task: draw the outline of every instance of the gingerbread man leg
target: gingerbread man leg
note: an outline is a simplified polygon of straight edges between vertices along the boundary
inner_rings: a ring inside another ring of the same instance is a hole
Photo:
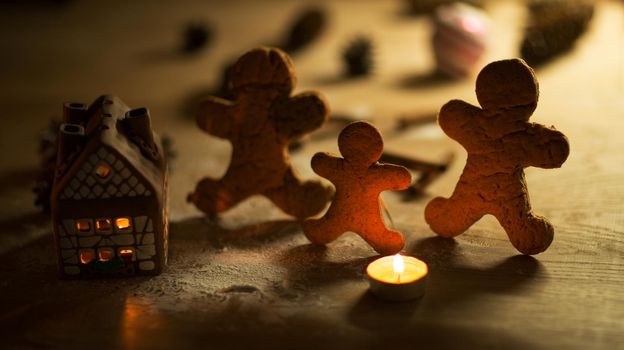
[[[517,250],[526,255],[530,255],[537,254],[546,250],[550,245],[553,239],[554,233],[554,228],[545,218],[533,215],[526,195],[509,200],[506,206],[501,208],[495,215],[501,225],[505,230],[512,244]]]
[[[429,202],[425,209],[425,220],[434,232],[443,237],[449,238],[454,237],[464,232],[486,213],[480,205],[481,200],[476,194],[465,191],[459,186],[450,198],[438,197]]]
[[[308,219],[303,222],[302,225],[304,233],[309,240],[314,244],[321,245],[327,244],[335,240],[347,230],[341,225],[340,217],[329,215],[327,215],[319,219]]]
[[[381,225],[373,228],[365,228],[359,232],[361,237],[376,251],[381,254],[384,255],[396,254],[402,250],[405,244],[403,236],[400,232],[388,229],[382,223]]]
[[[249,196],[245,194],[241,194],[241,190],[232,188],[228,185],[231,181],[216,180],[208,178],[203,178],[198,184],[195,191],[188,196],[188,201],[192,201],[199,209],[209,215],[213,215],[224,211],[234,206]]]
[[[300,182],[290,167],[284,175],[284,185],[267,191],[263,194],[272,201],[277,206],[286,213],[300,220],[310,217],[320,212],[326,205],[333,194],[333,190],[329,187],[324,186],[320,181],[312,181]]]

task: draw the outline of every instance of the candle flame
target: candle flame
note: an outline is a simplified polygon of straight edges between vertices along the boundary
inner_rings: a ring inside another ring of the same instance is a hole
[[[404,271],[405,265],[404,267],[404,262],[402,257],[400,254],[396,254],[394,257],[393,262],[393,266],[394,272],[400,276]]]

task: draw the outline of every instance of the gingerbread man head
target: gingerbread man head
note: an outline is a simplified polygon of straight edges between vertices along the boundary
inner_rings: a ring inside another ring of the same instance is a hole
[[[243,90],[263,89],[270,86],[273,89],[284,95],[289,95],[296,84],[296,76],[293,74],[294,68],[292,61],[283,51],[276,49],[257,48],[246,53],[238,60],[231,70],[229,81],[231,91],[237,96]]]
[[[476,94],[479,102],[483,109],[491,113],[495,113],[504,110],[515,109],[528,119],[537,106],[539,91],[538,83],[533,70],[522,59],[513,59],[493,62],[484,67],[477,77],[476,86]],[[501,80],[506,82],[504,90],[500,88]]]
[[[383,140],[378,130],[372,125],[368,123],[352,123],[343,129],[339,136],[338,141],[339,150],[346,161],[355,166],[367,168],[379,160],[383,152]]]

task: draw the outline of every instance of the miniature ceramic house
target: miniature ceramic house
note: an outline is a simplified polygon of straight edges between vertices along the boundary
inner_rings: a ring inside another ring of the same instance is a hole
[[[55,177],[50,200],[55,239],[60,269],[63,276],[116,275],[159,274],[166,263],[168,242],[167,183],[167,165],[160,140],[151,130],[149,111],[145,108],[131,109],[115,96],[101,96],[89,107],[79,103],[68,103],[63,106],[63,122],[60,129]]]

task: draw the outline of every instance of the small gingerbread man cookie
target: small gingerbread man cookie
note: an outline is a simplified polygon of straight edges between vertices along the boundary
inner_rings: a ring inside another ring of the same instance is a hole
[[[232,68],[230,75],[230,88],[236,101],[230,101],[215,97],[209,97],[202,102],[197,117],[198,126],[207,133],[230,141],[232,145],[231,163],[224,176],[219,180],[207,178],[200,181],[195,190],[187,199],[210,216],[225,211],[250,196],[258,194],[264,195],[285,212],[302,220],[323,210],[333,191],[318,181],[301,182],[291,165],[287,150],[290,142],[320,127],[328,120],[328,106],[322,96],[315,92],[306,92],[290,97],[296,82],[296,78],[292,62],[288,56],[279,49],[267,48],[257,48],[243,55]]]
[[[357,233],[380,254],[393,254],[398,252],[404,247],[404,240],[401,233],[387,228],[382,218],[379,203],[379,195],[384,190],[403,190],[411,184],[411,176],[407,169],[401,166],[377,163],[383,152],[383,140],[379,132],[372,124],[365,122],[353,122],[343,129],[338,138],[339,149],[344,158],[333,156],[326,153],[316,153],[311,162],[312,169],[319,175],[331,181],[336,187],[335,196],[326,214],[321,219],[307,219],[303,224],[303,231],[311,242],[322,245],[333,241],[348,230]]]
[[[447,135],[460,143],[468,153],[467,163],[452,196],[448,199],[438,197],[429,202],[425,210],[425,220],[439,236],[451,237],[461,234],[486,213],[496,217],[506,232],[512,244],[521,252],[528,255],[540,253],[547,249],[553,240],[554,228],[546,219],[532,214],[523,168],[531,166],[543,168],[556,168],[561,166],[569,154],[568,139],[559,131],[528,121],[537,105],[539,90],[533,70],[521,59],[511,59],[490,63],[480,72],[476,84],[476,94],[482,109],[459,100],[452,100],[443,106],[438,117],[438,123]]]

